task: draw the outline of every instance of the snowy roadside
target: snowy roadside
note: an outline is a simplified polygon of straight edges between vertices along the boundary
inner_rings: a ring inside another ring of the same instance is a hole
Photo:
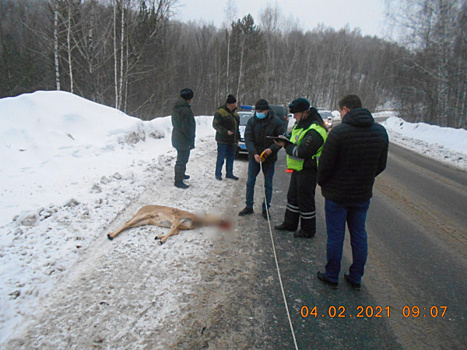
[[[382,123],[386,128],[390,137],[390,142],[394,143],[430,158],[461,170],[467,171],[467,130],[462,129],[444,128],[423,123],[409,123],[400,118],[394,116],[392,112],[375,113],[375,117],[390,117]]]
[[[0,276],[0,345],[18,331],[20,326],[42,310],[42,305],[48,297],[75,269],[80,270],[83,262],[103,254],[111,247],[107,241],[106,234],[128,220],[140,206],[150,204],[166,205],[197,212],[201,210],[221,213],[224,206],[223,199],[234,196],[228,182],[218,183],[213,178],[216,148],[212,126],[212,117],[197,117],[197,134],[196,147],[188,164],[188,170],[193,176],[191,188],[184,194],[173,190],[173,170],[176,154],[170,143],[171,129],[170,117],[158,118],[150,122],[144,122],[127,116],[111,108],[99,105],[70,94],[59,92],[38,92],[0,101],[0,114],[4,122],[1,129],[0,160],[0,175],[2,182],[0,193]],[[164,261],[176,260],[176,254],[187,254],[195,261],[203,261],[206,253],[204,248],[194,249],[188,245],[180,248],[178,253],[168,250],[164,256]],[[165,229],[150,228],[142,230],[151,236],[144,238],[145,243],[155,244],[151,235],[164,233]],[[119,236],[114,243],[118,248],[122,241]],[[14,212],[19,214],[11,221]]]
[[[75,227],[75,235],[83,238],[78,241],[70,239],[74,244],[81,244],[82,248],[69,249],[70,253],[52,268],[57,270],[49,275],[41,271],[45,278],[30,281],[37,292],[32,294],[21,293],[20,298],[29,299],[29,303],[22,302],[23,313],[11,322],[5,345],[9,350],[20,347],[50,349],[57,348],[124,347],[144,346],[145,342],[151,341],[150,348],[162,349],[172,343],[183,326],[178,322],[194,311],[192,303],[199,297],[195,290],[200,284],[209,287],[201,274],[217,275],[212,269],[218,269],[212,259],[217,259],[213,250],[219,251],[221,245],[229,253],[229,240],[224,241],[225,236],[235,237],[239,232],[221,232],[215,228],[205,228],[182,232],[162,246],[153,238],[168,231],[164,228],[146,226],[125,231],[112,241],[107,240],[106,233],[121,226],[140,206],[151,203],[164,204],[200,213],[200,209],[220,215],[228,216],[231,212],[225,212],[226,208],[233,208],[231,198],[235,198],[239,183],[230,180],[218,181],[212,176],[215,157],[213,136],[199,139],[188,165],[190,190],[180,190],[173,187],[172,166],[167,166],[154,177],[147,176],[145,189],[131,197],[124,197],[118,188],[126,182],[135,180],[123,178],[112,182],[114,189],[106,192],[106,197],[101,206],[94,208],[84,207],[90,211],[88,222],[96,218],[102,222],[100,229],[85,240],[83,236],[89,232],[84,228]],[[61,216],[80,217],[84,205],[80,204],[59,210]],[[246,162],[236,162],[235,170],[239,175],[246,170]],[[60,220],[56,224],[56,230],[66,230],[69,223]],[[163,161],[172,164],[175,159],[168,155]],[[106,208],[122,199],[126,199],[111,209]],[[16,306],[11,312],[22,312]],[[54,242],[54,247],[64,242]]]

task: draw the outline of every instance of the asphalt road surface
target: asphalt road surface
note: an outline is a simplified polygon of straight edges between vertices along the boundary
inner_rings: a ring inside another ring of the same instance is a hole
[[[210,324],[190,340],[182,337],[177,346],[183,348],[207,348],[216,343],[217,348],[256,349],[295,349],[294,334],[298,349],[425,349],[465,349],[467,275],[466,242],[467,230],[467,174],[391,144],[387,169],[377,180],[367,222],[369,241],[369,256],[361,291],[353,291],[341,278],[339,288],[335,291],[317,280],[316,273],[324,268],[326,238],[324,214],[324,200],[317,187],[317,235],[312,239],[297,239],[290,234],[272,230],[292,326],[289,322],[278,279],[267,221],[262,218],[260,208],[262,179],[258,177],[255,196],[255,215],[237,219],[243,239],[237,248],[241,252],[248,251],[248,263],[244,261],[245,279],[240,283],[233,285],[230,299],[211,316]],[[285,157],[283,152],[276,166],[275,185],[271,214],[273,225],[281,222],[285,209],[289,175],[285,173]],[[351,262],[350,242],[347,235],[342,268],[347,269]],[[233,201],[239,210],[244,206],[244,182],[239,184],[239,196]]]

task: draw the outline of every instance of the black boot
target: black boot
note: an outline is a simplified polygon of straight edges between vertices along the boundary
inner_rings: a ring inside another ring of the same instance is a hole
[[[328,279],[325,273],[319,272],[318,271],[317,276],[318,279],[326,284],[330,285],[331,287],[336,288],[338,287],[338,282],[333,282]]]
[[[276,230],[283,231],[290,231],[292,232],[296,230],[295,228],[288,227],[285,223],[281,223],[283,224],[277,225],[274,227]]]
[[[253,208],[245,207],[239,214],[239,216],[243,216],[247,215],[252,214],[254,213]]]
[[[190,187],[184,183],[182,182],[184,181],[179,181],[181,182],[175,182],[175,187],[182,189],[186,189]]]
[[[346,272],[344,275],[345,282],[346,281],[351,287],[351,288],[357,291],[359,291],[361,287],[361,285],[362,284],[351,281],[349,276]]]
[[[301,229],[293,235],[295,236],[293,237],[302,238],[310,238],[314,237],[315,233],[313,233],[307,232],[302,229]]]

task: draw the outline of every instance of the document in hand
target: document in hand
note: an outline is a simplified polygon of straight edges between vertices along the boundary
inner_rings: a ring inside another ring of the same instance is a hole
[[[293,143],[290,140],[282,136],[266,136],[267,138],[279,141],[284,142],[287,144],[288,143]]]

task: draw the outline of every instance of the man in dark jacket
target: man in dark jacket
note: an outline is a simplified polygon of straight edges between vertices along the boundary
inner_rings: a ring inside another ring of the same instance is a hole
[[[175,104],[172,113],[172,123],[173,127],[172,138],[172,145],[177,151],[177,158],[175,166],[175,186],[184,189],[190,187],[182,181],[189,178],[189,176],[185,174],[186,169],[186,165],[189,159],[191,149],[194,149],[195,134],[196,130],[196,125],[193,113],[191,110],[191,104],[194,94],[191,89],[184,89],[180,91],[180,95]]]
[[[240,138],[239,127],[239,116],[236,111],[237,107],[237,101],[233,95],[228,95],[225,105],[220,106],[214,115],[213,123],[213,127],[216,131],[217,151],[217,158],[215,176],[217,180],[222,180],[222,169],[224,162],[224,158],[226,161],[226,178],[237,180],[240,179],[233,174],[233,166],[237,144]]]
[[[339,109],[342,119],[342,124],[332,129],[325,144],[319,161],[318,174],[318,183],[321,187],[325,202],[326,223],[328,236],[327,245],[327,264],[324,273],[318,272],[317,277],[322,281],[333,286],[337,286],[340,272],[346,221],[350,231],[353,261],[348,273],[344,274],[345,281],[354,289],[359,290],[368,253],[367,236],[365,228],[366,217],[372,195],[372,190],[376,176],[382,172],[386,166],[389,140],[388,135],[384,127],[375,123],[371,113],[363,107],[359,97],[355,95],[347,95],[339,101]]]
[[[275,163],[277,160],[277,153],[282,147],[274,143],[273,139],[267,138],[267,136],[278,136],[283,134],[285,130],[285,124],[278,118],[274,114],[273,110],[271,110],[266,100],[260,98],[255,106],[255,114],[248,122],[245,131],[245,142],[249,155],[248,178],[246,186],[246,206],[238,215],[243,216],[253,213],[254,195],[254,188],[257,176],[262,167],[264,178],[264,183],[266,195],[266,203],[262,203],[262,214],[267,219],[267,209],[269,209],[272,196],[273,179]]]

